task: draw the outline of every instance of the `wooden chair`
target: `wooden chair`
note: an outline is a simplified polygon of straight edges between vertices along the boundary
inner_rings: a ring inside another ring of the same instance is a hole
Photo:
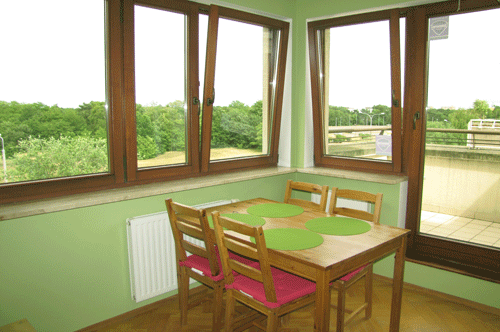
[[[320,186],[320,185],[302,182],[296,182],[288,179],[287,183],[284,201],[286,203],[297,205],[307,208],[318,209],[322,211],[326,211],[327,200],[328,196],[328,185]],[[293,190],[299,191],[319,194],[321,195],[320,204],[306,200],[295,198],[291,198],[292,192]]]
[[[315,283],[292,274],[277,269],[270,266],[263,230],[261,226],[254,227],[222,216],[216,211],[212,213],[217,243],[220,249],[221,259],[226,285],[226,297],[225,332],[233,331],[236,325],[246,321],[248,314],[234,317],[236,301],[241,303],[267,316],[267,327],[262,326],[258,320],[252,324],[268,332],[277,331],[280,324],[279,317],[314,302],[316,287]],[[245,264],[233,259],[229,256],[229,250],[256,262]],[[249,236],[255,239],[255,245],[238,237],[239,235]],[[234,236],[225,236],[227,231],[231,232]]]
[[[174,238],[176,251],[179,304],[181,315],[181,325],[187,325],[187,310],[203,302],[208,300],[208,296],[201,296],[198,294],[189,299],[189,279],[190,277],[213,289],[213,320],[212,325],[213,331],[219,331],[222,326],[222,301],[224,286],[224,276],[220,270],[219,255],[215,243],[215,237],[214,233],[210,228],[205,210],[199,210],[188,206],[173,202],[172,199],[166,199],[166,205]],[[183,237],[186,235],[202,240],[205,244],[205,248],[188,241]],[[192,254],[189,257],[187,251]],[[206,295],[205,292],[200,295]]]
[[[364,309],[366,318],[370,319],[372,311],[372,296],[373,264],[370,263],[355,270],[335,281],[332,286],[338,290],[337,313],[337,331],[344,331],[344,327],[359,313]],[[332,215],[340,215],[364,220],[379,224],[383,193],[374,194],[361,191],[346,189],[340,189],[333,187],[331,197],[328,213]],[[360,306],[354,310],[350,311],[349,317],[345,317],[346,310],[345,305],[347,289],[365,276],[365,302]],[[356,209],[344,207],[337,207],[337,198],[343,198],[360,202],[365,202],[374,205],[373,209],[373,213]]]

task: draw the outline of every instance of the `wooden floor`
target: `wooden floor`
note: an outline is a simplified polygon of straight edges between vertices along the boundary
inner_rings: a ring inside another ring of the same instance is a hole
[[[450,298],[411,286],[405,286],[403,293],[403,298],[400,331],[451,332],[464,332],[468,331],[477,332],[487,331],[489,332],[500,331],[500,315],[495,314],[498,309],[493,309],[488,312],[454,301]],[[190,331],[194,332],[203,331],[210,331],[212,318],[210,311],[210,303],[204,304],[190,310],[188,314],[188,325],[181,329],[177,297],[174,296],[159,307],[130,319],[113,323],[105,328],[93,331],[125,332]],[[392,289],[390,280],[374,275],[373,312],[371,319],[365,320],[363,312],[346,327],[346,331],[362,331],[373,332],[389,330],[390,309]],[[291,332],[306,331],[313,331],[313,314],[314,306],[312,305],[291,314],[289,322],[283,327],[283,331]],[[363,297],[363,280],[349,290],[347,304],[361,302]],[[336,313],[335,309],[331,309],[330,331],[335,331]],[[332,300],[336,301],[336,292],[332,291]]]

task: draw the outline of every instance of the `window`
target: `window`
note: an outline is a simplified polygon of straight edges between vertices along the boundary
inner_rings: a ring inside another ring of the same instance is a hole
[[[500,221],[498,211],[500,200],[498,182],[498,133],[492,128],[491,135],[481,135],[481,130],[488,130],[488,124],[500,120],[498,110],[500,84],[494,79],[500,71],[498,60],[493,56],[499,49],[498,37],[500,12],[497,4],[485,1],[462,1],[459,11],[456,2],[415,8],[408,11],[408,61],[413,64],[406,74],[405,114],[410,125],[406,131],[408,168],[408,201],[406,228],[412,229],[407,254],[410,259],[496,282],[500,281]],[[473,128],[474,119],[484,119],[484,129]]]
[[[500,281],[500,240],[498,161],[498,133],[477,134],[477,122],[493,124],[499,121],[499,85],[495,78],[500,69],[494,55],[498,53],[498,2],[484,0],[460,0],[363,14],[311,22],[308,25],[315,146],[315,164],[321,166],[403,174],[408,175],[408,189],[406,227],[412,230],[407,248],[407,258],[416,262],[496,282]],[[391,132],[392,154],[385,155],[378,152],[382,130],[385,135]],[[399,67],[400,54],[404,54],[404,109],[401,109]],[[376,97],[367,106],[355,105],[368,96],[370,91],[377,91]],[[392,104],[392,111],[379,107],[388,101]],[[391,60],[391,78],[389,84],[387,63]],[[375,140],[368,133],[374,129],[378,131]],[[404,35],[399,37],[398,22]],[[377,46],[369,46],[373,40]],[[367,152],[371,148],[375,153]]]
[[[5,156],[0,177],[0,201],[5,203],[194,176],[236,169],[276,165],[289,23],[226,8],[176,0],[90,0],[77,6],[62,0],[26,1],[21,6],[15,2],[0,4],[0,11],[7,14],[0,24],[0,40],[14,51],[0,54],[0,137]],[[238,44],[245,41],[245,48]]]
[[[202,150],[202,172],[217,171],[245,167],[254,167],[277,163],[279,131],[283,90],[285,55],[287,51],[288,23],[253,15],[244,15],[240,12],[212,5],[209,20],[217,23],[209,25],[208,35],[203,106]]]
[[[401,169],[401,106],[400,43],[404,45],[404,39],[400,41],[399,26],[400,22],[399,11],[384,11],[342,18],[317,21],[308,23],[313,100],[313,113],[315,140],[315,164],[321,166],[392,172],[398,173]]]
[[[0,23],[0,40],[5,47],[0,56],[0,103],[1,107],[0,130],[6,160],[0,178],[1,182],[13,183],[110,172],[110,157],[108,153],[107,112],[109,103],[106,93],[106,55],[105,3],[101,0],[91,0],[80,4],[52,0],[42,2],[33,0],[28,7],[25,2],[1,2],[0,9],[3,14]],[[77,10],[81,15],[69,15]],[[69,14],[60,16],[61,11]]]

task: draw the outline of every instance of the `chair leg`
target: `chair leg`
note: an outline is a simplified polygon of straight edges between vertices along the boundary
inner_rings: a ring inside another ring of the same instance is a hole
[[[178,285],[179,307],[181,315],[181,325],[186,325],[187,323],[188,300],[189,294],[189,277],[187,273],[186,268],[179,266],[177,277],[178,277]]]
[[[372,302],[373,282],[373,265],[370,265],[370,266],[366,275],[365,276],[365,301],[367,305],[365,309],[365,313],[366,319],[370,319],[372,312]]]
[[[276,311],[275,313],[274,311],[269,314],[268,313],[267,321],[266,332],[276,332],[278,329],[279,321]]]
[[[216,284],[214,288],[214,294],[212,306],[213,318],[212,327],[213,325],[213,332],[219,332],[222,327],[222,304],[223,292],[224,286],[221,284]]]
[[[228,290],[226,293],[226,301],[225,322],[225,332],[232,332],[233,330],[233,321],[232,319],[234,315],[235,307],[235,298],[233,297],[232,290]]]
[[[337,332],[343,332],[344,330],[345,322],[344,317],[345,319],[345,296],[346,298],[345,290],[343,282],[338,282],[338,290],[337,311]]]

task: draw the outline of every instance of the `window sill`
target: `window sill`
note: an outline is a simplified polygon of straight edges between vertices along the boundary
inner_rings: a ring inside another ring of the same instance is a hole
[[[400,183],[408,180],[407,176],[397,175],[393,175],[370,173],[348,170],[314,167],[306,168],[296,169],[296,172],[301,173],[319,175],[327,176],[345,179],[357,180],[362,181],[379,183],[392,185]]]
[[[214,175],[144,185],[79,194],[69,196],[29,202],[7,204],[0,206],[0,221],[79,208],[122,201],[141,198],[145,197],[201,188],[285,174],[297,173],[312,174],[387,184],[395,184],[408,180],[405,176],[384,175],[325,168],[303,168],[299,169],[286,167],[273,167],[268,168]]]
[[[35,201],[7,204],[0,206],[0,221],[5,220],[42,214],[67,210],[134,199],[183,191],[255,179],[296,172],[296,168],[280,167],[273,167],[268,168],[214,175],[148,184],[108,190],[86,193]]]

